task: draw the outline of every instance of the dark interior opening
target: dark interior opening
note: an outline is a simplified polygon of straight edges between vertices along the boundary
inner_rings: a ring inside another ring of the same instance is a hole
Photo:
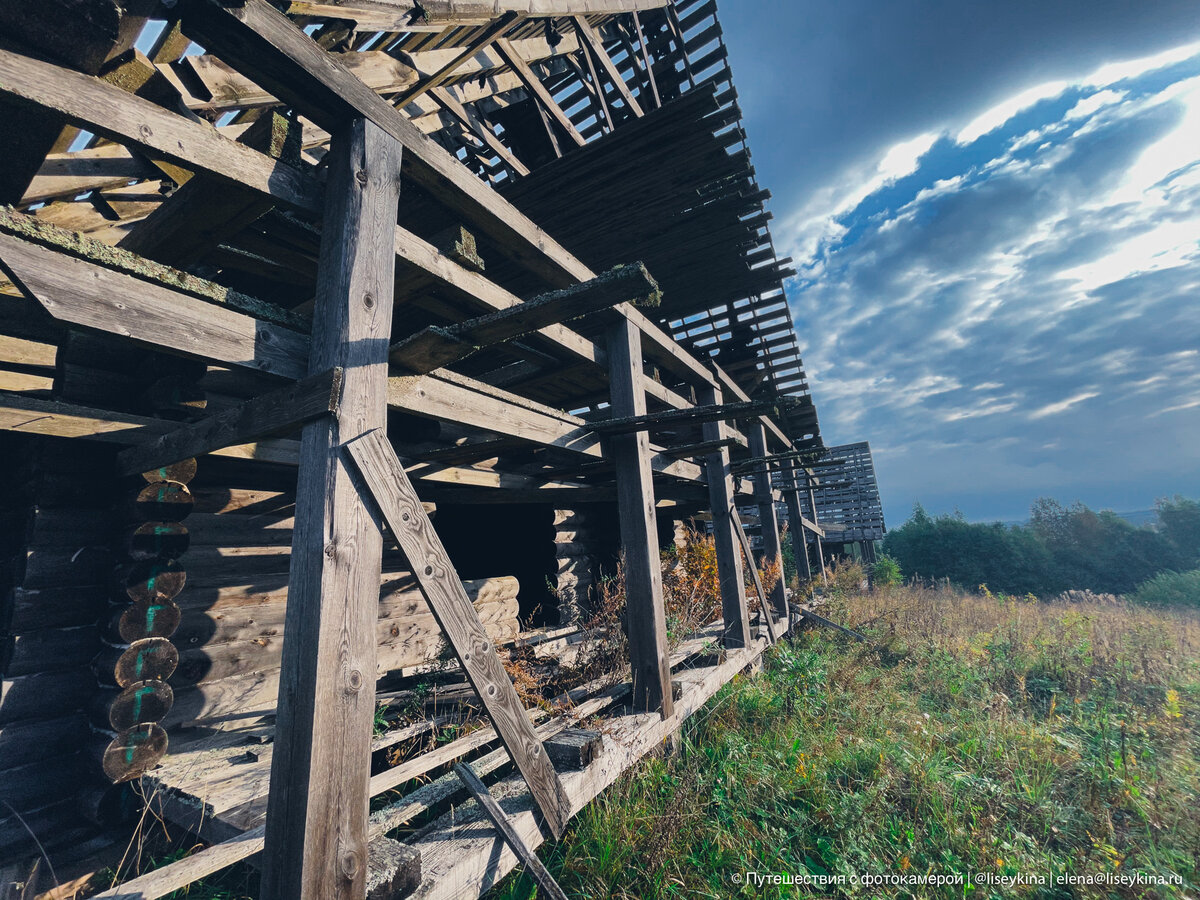
[[[553,508],[543,504],[497,504],[467,505],[439,503],[433,520],[436,530],[461,578],[465,580],[512,575],[520,581],[519,601],[521,622],[524,628],[538,627],[556,621],[552,588],[556,570],[554,543]]]

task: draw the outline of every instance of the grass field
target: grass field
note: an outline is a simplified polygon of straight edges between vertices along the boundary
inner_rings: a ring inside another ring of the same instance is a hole
[[[867,593],[842,589],[825,614],[867,633],[873,644],[855,643],[827,631],[807,632],[769,652],[763,673],[731,682],[687,727],[673,754],[645,761],[588,807],[573,824],[567,837],[541,854],[568,894],[580,898],[861,896],[1200,897],[1200,616],[1118,604],[1045,603],[943,589],[900,587]],[[761,882],[745,873],[842,877],[846,883],[817,887]],[[529,878],[512,876],[492,894],[505,900],[538,896]],[[964,880],[962,884],[895,883],[931,875]]]

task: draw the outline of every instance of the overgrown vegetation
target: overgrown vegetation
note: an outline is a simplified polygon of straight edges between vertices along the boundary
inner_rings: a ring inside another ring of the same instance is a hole
[[[889,532],[883,544],[885,552],[896,559],[906,576],[951,580],[965,589],[982,585],[1011,594],[1033,594],[1044,597],[1075,589],[1126,595],[1162,571],[1185,571],[1200,566],[1200,503],[1179,496],[1158,502],[1156,527],[1136,527],[1110,511],[1095,512],[1079,502],[1067,508],[1045,497],[1034,504],[1029,525],[972,524],[958,515],[930,516],[919,504],[906,524]]]
[[[542,853],[569,896],[582,898],[876,896],[1194,897],[1200,883],[1200,617],[1195,610],[1150,608],[1129,603],[1039,603],[1001,595],[907,586],[862,593],[852,589],[854,567],[846,567],[825,614],[869,635],[872,645],[852,643],[829,631],[806,632],[769,653],[764,673],[735,680],[689,723],[674,755],[644,761],[583,811],[565,839]],[[849,876],[877,875],[890,879],[937,874],[965,878],[1045,878],[1046,884],[853,885]],[[848,883],[820,888],[736,882],[747,872],[846,877]],[[505,900],[536,896],[526,875],[507,880],[495,894]],[[1107,878],[1108,885],[1056,885],[1056,877]]]

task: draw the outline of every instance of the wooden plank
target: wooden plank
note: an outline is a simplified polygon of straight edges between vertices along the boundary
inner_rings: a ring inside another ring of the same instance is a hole
[[[353,0],[292,0],[287,11],[292,15],[354,20],[360,31],[402,32],[407,31],[441,31],[452,26],[484,25],[495,16],[509,11],[533,18],[578,15],[612,15],[662,8],[669,0],[556,0],[551,5],[542,0],[490,0],[486,3],[463,4],[462,0],[424,0],[418,4],[412,0],[370,0],[364,3]]]
[[[494,283],[478,272],[467,267],[456,261],[413,233],[398,227],[395,238],[395,251],[400,261],[430,277],[438,287],[485,310],[501,310],[522,304],[522,299]],[[599,365],[605,365],[604,351],[593,342],[560,324],[550,324],[537,331],[556,348],[575,358]]]
[[[702,670],[684,681],[684,691],[672,717],[664,720],[656,715],[627,715],[611,721],[605,732],[603,754],[585,770],[562,774],[576,813],[632,766],[677,731],[688,718],[704,706],[725,683],[761,657],[766,643],[758,639],[751,648],[729,652],[726,661],[711,669]],[[461,806],[413,839],[412,845],[421,851],[424,881],[414,896],[420,900],[445,900],[482,895],[519,862],[506,845],[498,846],[491,828],[479,827],[486,817],[476,806]],[[511,793],[513,779],[506,779],[491,788],[529,847],[536,847],[544,841],[526,798]]]
[[[140,180],[152,177],[154,170],[143,161],[134,157],[119,144],[107,144],[72,152],[51,154],[45,159],[20,200],[21,205],[31,204],[61,197],[71,197],[86,191],[128,184],[132,180]]]
[[[723,391],[727,394],[741,401],[746,401],[750,399],[748,395],[741,388],[717,363],[710,360],[709,364]],[[771,433],[780,444],[789,448],[793,445],[790,440],[775,421],[768,416],[764,416],[759,420]]]
[[[793,549],[793,553],[798,563],[802,568],[802,575],[806,582],[812,580],[812,570],[808,552],[806,532],[808,524],[801,513],[800,497],[794,473],[794,467],[789,467],[789,488],[783,492],[787,506]]]
[[[36,53],[47,55],[71,67],[94,75],[121,38],[122,6],[115,0],[43,0],[37,3],[0,3],[0,30],[8,41],[14,41]],[[64,120],[53,111],[0,102],[0,113],[5,123],[5,146],[4,165],[0,167],[0,203],[9,204],[20,202],[49,153],[54,150],[64,129]]]
[[[673,712],[671,676],[666,640],[666,627],[655,514],[655,503],[648,434],[644,431],[616,434],[610,440],[610,454],[616,471],[621,541],[625,554],[625,582],[628,639],[633,681],[633,707],[643,711],[659,710],[665,719]],[[646,406],[642,373],[641,334],[629,320],[623,320],[609,328],[607,344],[609,360],[610,400],[614,415],[628,417],[644,416]]]
[[[698,406],[663,411],[635,416],[616,416],[591,422],[593,429],[602,434],[621,434],[718,421],[727,421],[756,415],[764,409],[775,409],[780,401],[773,400],[746,401]]]
[[[185,57],[179,63],[204,86],[206,96],[185,95],[185,104],[191,110],[240,110],[282,105],[278,99],[217,57],[205,54]],[[411,87],[419,77],[416,69],[381,50],[335,53],[334,57],[375,92],[390,93]]]
[[[642,108],[634,97],[605,50],[601,41],[584,17],[576,16],[573,20],[576,28],[587,48],[603,70],[627,108],[637,119],[644,115]],[[597,89],[603,93],[603,86],[597,81]]]
[[[434,73],[419,80],[415,86],[400,92],[393,102],[397,108],[401,108],[426,92],[438,87],[450,78],[461,64],[489,46],[496,40],[504,36],[519,18],[519,13],[507,11],[473,34],[458,53]]]
[[[346,440],[371,429],[386,426],[386,357],[393,302],[394,260],[391,245],[398,210],[401,146],[371,123],[359,118],[334,135],[326,190],[310,368],[312,375],[337,367],[344,369],[343,398],[337,414],[308,423],[303,429],[282,659],[261,894],[264,900],[362,900],[368,868],[369,753],[374,712],[375,633],[383,541],[376,516],[364,502],[339,449]]]
[[[751,547],[743,529],[742,523],[735,507],[731,506],[730,515],[734,531],[737,535],[747,564],[750,568],[752,579],[759,599],[762,616],[766,623],[770,641],[773,645],[777,639],[773,617],[770,612],[769,600],[761,582],[756,562]]]
[[[787,611],[782,572],[782,553],[777,516],[769,466],[765,462],[754,476],[756,501],[758,506],[763,550],[763,566],[779,566],[780,576],[769,594],[774,609],[779,616],[787,616]],[[750,426],[748,433],[751,455],[765,456],[766,439],[765,428],[760,422]]]
[[[376,429],[348,443],[347,448],[397,541],[411,564],[425,599],[455,652],[503,742],[526,781],[553,835],[562,836],[569,814],[569,805],[552,765],[532,727],[490,639],[480,623],[448,556],[403,468],[382,431]]]
[[[705,422],[701,431],[705,440],[716,445],[708,454],[705,466],[710,505],[713,517],[713,529],[724,624],[723,641],[726,648],[741,648],[749,645],[751,636],[741,557],[733,533],[733,525],[729,513],[733,508],[734,490],[728,448],[724,444],[724,425],[721,421]],[[702,388],[699,396],[708,404],[721,404],[722,394],[715,388]]]
[[[132,144],[186,168],[206,170],[219,177],[269,195],[292,208],[311,213],[318,212],[320,191],[311,176],[291,165],[267,157],[220,134],[212,125],[190,120],[92,77],[0,48],[0,97],[19,103],[56,111],[71,123],[120,143]]]
[[[0,207],[0,231],[53,250],[149,281],[205,301],[245,312],[257,318],[287,326],[295,331],[308,331],[308,321],[292,311],[247,295],[218,284],[110,245],[36,217],[23,214],[7,207]],[[68,204],[56,204],[37,211],[42,213]]]
[[[200,358],[222,362],[288,378],[303,377],[309,340],[303,335],[179,293],[162,286],[39,246],[11,235],[0,233],[0,260],[21,286],[59,320],[112,333]]]
[[[495,433],[597,459],[605,458],[602,440],[585,420],[448,370],[422,376],[392,376],[389,380],[388,401],[391,408],[433,418],[456,422]],[[656,473],[696,483],[702,482],[703,473],[700,467],[688,461],[675,459],[664,453],[656,452],[651,456],[651,468]]]
[[[504,39],[498,39],[493,46],[504,63],[508,65],[534,97],[539,106],[566,135],[578,146],[584,146],[585,140],[555,100],[548,90],[510,42]]]
[[[514,339],[552,324],[559,324],[623,302],[633,302],[644,305],[655,305],[659,298],[658,286],[641,263],[618,266],[592,280],[564,289],[548,293],[492,313],[451,326],[432,326],[393,346],[390,353],[390,361],[418,373],[425,373],[460,360],[481,348]]]
[[[149,440],[177,427],[170,421],[102,410],[56,401],[29,397],[4,392],[0,397],[0,430],[52,436],[80,438],[133,445]]]
[[[225,447],[253,442],[277,432],[285,431],[319,416],[337,412],[341,397],[343,369],[335,368],[330,371],[311,376],[278,390],[247,401],[235,407],[165,434],[145,444],[122,451],[116,460],[120,474],[132,475],[158,468],[191,457],[200,456]]]
[[[119,247],[166,264],[183,268],[195,263],[229,237],[274,207],[274,199],[252,189],[229,184],[216,176],[202,173],[191,178],[155,208],[146,218],[134,225],[118,243]],[[263,153],[268,157],[296,164],[300,162],[301,124],[272,110],[261,116],[239,136],[238,142]]]
[[[528,175],[530,171],[483,121],[469,111],[452,95],[445,88],[434,87],[428,90],[431,97],[466,129],[485,144],[497,157],[517,175],[522,176]]]
[[[545,895],[553,900],[568,900],[565,894],[534,852],[529,849],[509,819],[468,764],[459,763],[453,768],[473,798],[484,811],[508,844],[521,860],[527,872],[534,880]]]

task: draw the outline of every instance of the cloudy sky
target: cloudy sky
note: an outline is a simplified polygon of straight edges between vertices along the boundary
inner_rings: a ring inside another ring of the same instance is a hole
[[[1023,520],[1033,499],[1045,495],[1125,512],[1149,508],[1157,497],[1179,492],[1200,497],[1200,7],[1194,0],[1132,3],[1127,0],[975,0],[845,0],[837,3],[725,0],[720,9],[759,178],[773,193],[773,237],[799,270],[788,292],[826,442],[871,441],[889,525],[900,525],[918,500],[933,512],[960,510],[971,520]]]

